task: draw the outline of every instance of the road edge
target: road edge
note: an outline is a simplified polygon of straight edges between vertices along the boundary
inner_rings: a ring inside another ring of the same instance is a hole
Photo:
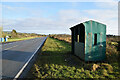
[[[20,78],[24,78],[24,77],[32,66],[32,65],[34,62],[36,58],[37,54],[40,50],[44,44],[47,38],[46,36],[42,43],[41,45],[40,43],[40,45],[36,50],[34,53],[24,65],[16,75],[14,78],[15,79]]]

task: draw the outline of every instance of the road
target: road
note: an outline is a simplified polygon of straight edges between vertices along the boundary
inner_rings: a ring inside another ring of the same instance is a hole
[[[28,40],[20,41],[9,43],[3,44],[2,47],[2,77],[5,78],[14,78],[20,74],[20,70],[24,67],[25,67],[26,64],[30,59],[35,54],[37,50],[42,44],[46,38],[47,37],[42,37],[40,38],[36,38]]]

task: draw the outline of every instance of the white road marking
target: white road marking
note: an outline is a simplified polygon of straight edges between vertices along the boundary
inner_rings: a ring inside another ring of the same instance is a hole
[[[19,78],[19,77],[25,68],[34,56],[39,49],[43,43],[47,38],[48,37],[46,37],[37,49],[34,53],[24,65],[20,70],[15,77],[15,79]]]
[[[7,43],[5,44],[1,44],[4,45],[13,44],[11,43]]]
[[[18,46],[19,45],[17,45],[4,49],[5,50],[11,49]]]

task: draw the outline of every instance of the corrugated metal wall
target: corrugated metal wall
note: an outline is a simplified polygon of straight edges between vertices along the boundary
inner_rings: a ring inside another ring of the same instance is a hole
[[[87,36],[85,40],[86,40],[85,45],[85,60],[88,61],[97,61],[104,60],[105,59],[106,47],[106,25],[93,21],[89,21],[84,23],[85,27],[85,31],[86,35]],[[94,37],[95,39],[95,34],[97,34],[97,45],[94,45],[94,39],[95,41]]]
[[[87,21],[82,24],[82,23],[75,26],[71,28],[72,34],[72,53],[73,53],[78,56],[82,59],[86,61],[97,61],[104,60],[106,56],[105,57],[106,49],[106,25],[102,24],[98,22],[93,21],[89,20],[91,21]],[[77,40],[77,35],[79,35],[79,41],[77,41],[78,39]],[[96,36],[96,40],[95,39],[95,34]],[[96,46],[95,44],[95,40],[96,42]]]

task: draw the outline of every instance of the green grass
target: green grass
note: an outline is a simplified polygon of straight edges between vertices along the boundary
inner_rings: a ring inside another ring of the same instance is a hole
[[[34,65],[29,72],[27,76],[29,78],[60,78],[91,78],[120,78],[120,68],[119,70],[117,61],[114,61],[114,63],[108,60],[106,63],[95,63],[100,66],[100,67],[93,71],[92,67],[94,63],[86,63],[83,61],[82,61],[77,57],[71,54],[70,55],[71,50],[71,46],[70,44],[63,41],[60,41],[56,39],[50,38],[48,38],[42,49],[42,50],[38,55],[38,56],[37,60],[36,60]],[[107,59],[109,59],[112,57],[107,55],[108,56]],[[115,57],[117,56],[112,56]]]
[[[11,42],[18,41],[31,39],[36,38],[34,37],[28,37],[24,38],[14,38],[8,39],[7,43],[8,42]]]

